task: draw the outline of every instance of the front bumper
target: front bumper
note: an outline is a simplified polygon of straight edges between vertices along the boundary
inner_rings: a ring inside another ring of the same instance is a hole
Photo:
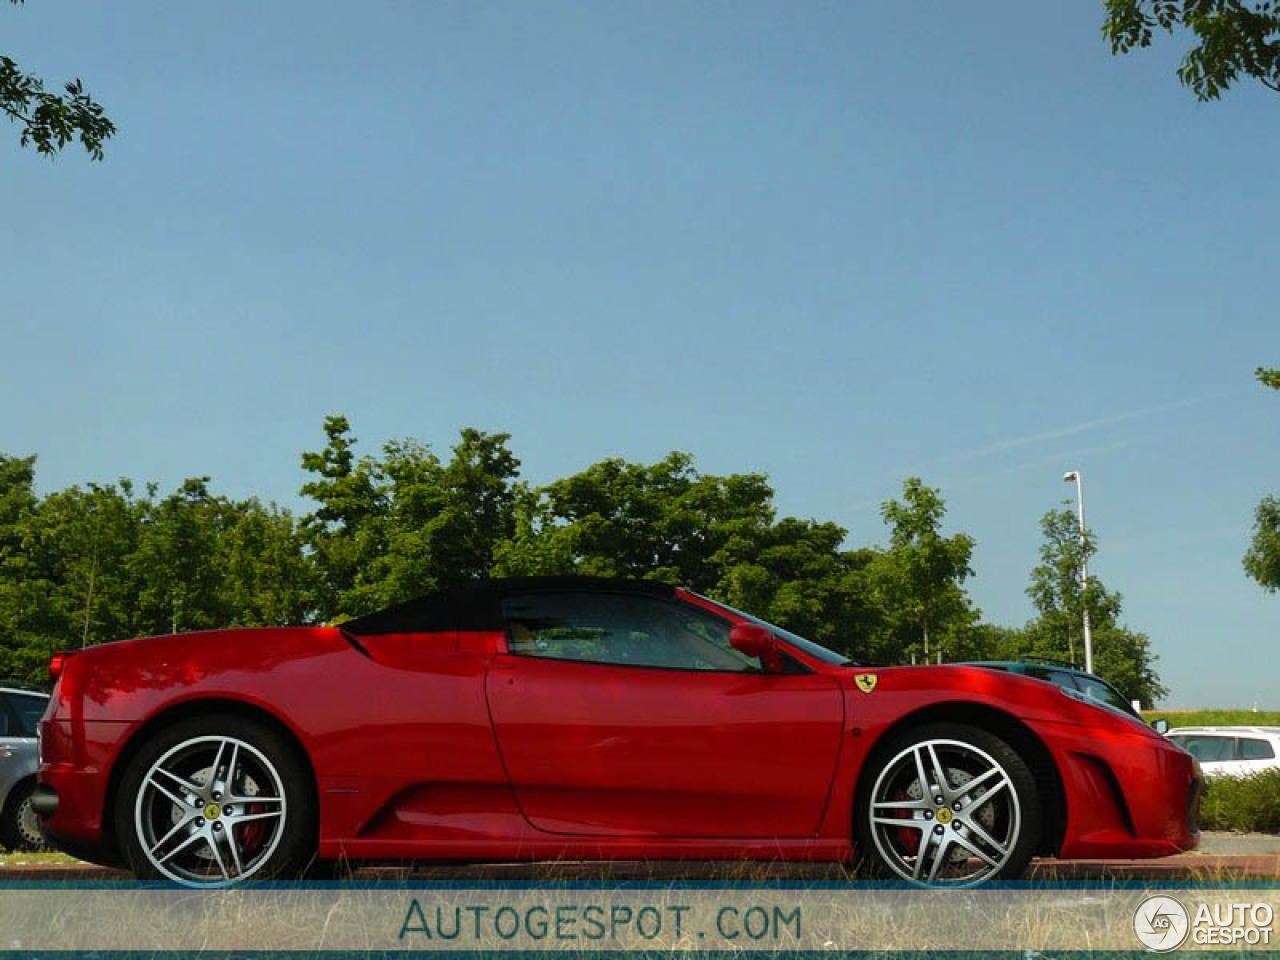
[[[1098,727],[1053,723],[1040,732],[1056,760],[1065,793],[1067,822],[1059,855],[1066,859],[1099,858],[1159,858],[1192,849],[1199,844],[1198,814],[1203,781],[1195,759],[1163,738],[1121,721]]]

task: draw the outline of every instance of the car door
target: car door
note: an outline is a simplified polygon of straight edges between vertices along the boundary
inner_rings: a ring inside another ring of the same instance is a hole
[[[767,674],[728,644],[730,622],[681,602],[633,595],[558,593],[510,597],[505,604],[509,652],[496,658],[486,680],[496,738],[518,801],[531,825],[548,832],[593,836],[718,837],[801,837],[815,834],[825,806],[841,741],[843,697],[834,679],[793,663],[788,673]]]

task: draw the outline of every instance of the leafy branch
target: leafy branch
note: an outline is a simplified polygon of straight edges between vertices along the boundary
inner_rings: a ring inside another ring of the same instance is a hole
[[[1127,53],[1133,49],[1149,47],[1157,29],[1172,34],[1182,27],[1192,32],[1199,42],[1186,53],[1177,71],[1179,79],[1202,101],[1216,100],[1240,77],[1253,78],[1272,91],[1280,92],[1280,5],[1271,0],[1247,4],[1238,0],[1105,0],[1106,18],[1102,30],[1114,54]]]
[[[85,92],[82,81],[78,78],[65,83],[63,95],[47,92],[42,78],[23,72],[11,57],[0,55],[0,111],[20,127],[20,144],[25,147],[31,145],[41,154],[52,157],[74,139],[78,139],[92,159],[103,160],[103,143],[117,132],[115,126],[105,114],[103,107]],[[17,6],[23,0],[10,0]]]

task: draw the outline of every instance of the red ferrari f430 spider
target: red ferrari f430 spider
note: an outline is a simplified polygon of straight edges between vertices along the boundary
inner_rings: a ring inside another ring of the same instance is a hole
[[[869,667],[695,593],[656,583],[572,577],[486,580],[423,597],[338,626],[225,630],[127,640],[53,658],[56,687],[39,729],[41,758],[35,804],[51,842],[90,861],[127,865],[137,876],[203,887],[298,875],[314,862],[348,860],[677,859],[860,860],[887,876],[926,886],[962,886],[1019,876],[1033,856],[1155,858],[1195,846],[1200,777],[1193,758],[1130,715],[1031,677],[972,666]]]

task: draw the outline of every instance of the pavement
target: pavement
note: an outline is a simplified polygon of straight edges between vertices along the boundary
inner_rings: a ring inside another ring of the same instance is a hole
[[[355,871],[356,880],[397,879],[466,881],[471,880],[532,882],[658,880],[839,880],[848,877],[842,866],[833,864],[712,862],[702,861],[616,861],[610,862],[558,861],[550,862],[490,864],[417,864],[411,867],[388,865],[363,867]],[[1061,861],[1043,858],[1032,863],[1030,879],[1087,879],[1232,880],[1280,878],[1280,835],[1206,832],[1196,851],[1157,860],[1089,860]],[[85,863],[25,863],[20,856],[9,855],[0,864],[0,880],[97,880],[128,879],[126,873]]]

